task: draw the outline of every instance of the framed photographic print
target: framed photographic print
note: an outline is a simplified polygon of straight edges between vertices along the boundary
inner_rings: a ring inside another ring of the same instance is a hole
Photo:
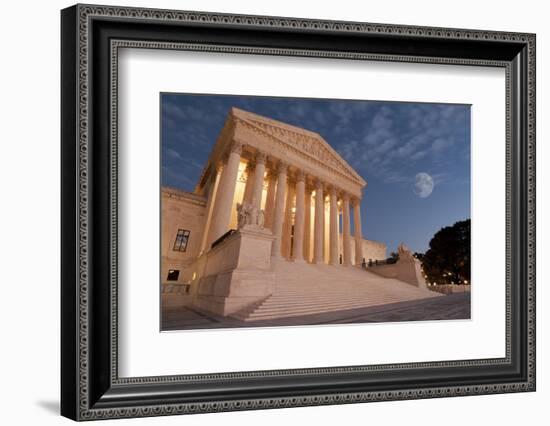
[[[86,420],[529,391],[535,391],[535,38],[533,34],[84,5],[76,5],[61,12],[62,41],[62,372],[61,413],[74,420]]]

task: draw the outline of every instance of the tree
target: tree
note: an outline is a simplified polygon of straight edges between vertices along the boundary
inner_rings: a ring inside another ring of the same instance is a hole
[[[424,253],[419,252],[415,252],[414,254],[413,252],[413,256],[421,261],[422,261],[423,257],[424,257]]]
[[[390,255],[390,257],[386,259],[386,263],[390,264],[394,264],[399,260],[399,256],[397,252],[391,252]]]
[[[457,222],[453,225],[440,229],[431,240],[429,249],[422,258],[423,269],[430,283],[445,284],[470,282],[471,264],[470,248],[471,246],[471,222],[468,218],[467,220]]]

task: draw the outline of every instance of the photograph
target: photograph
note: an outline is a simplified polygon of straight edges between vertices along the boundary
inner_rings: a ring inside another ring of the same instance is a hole
[[[471,105],[464,104],[177,93],[160,93],[160,283],[160,331],[254,327],[270,327],[411,321],[469,320],[471,316]]]

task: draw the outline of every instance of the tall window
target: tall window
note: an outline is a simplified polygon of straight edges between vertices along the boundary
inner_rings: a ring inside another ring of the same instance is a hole
[[[175,251],[185,252],[186,250],[190,234],[190,230],[179,229],[178,230],[173,249]]]

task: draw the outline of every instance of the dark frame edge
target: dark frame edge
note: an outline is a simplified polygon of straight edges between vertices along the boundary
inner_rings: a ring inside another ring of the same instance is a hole
[[[214,405],[197,402],[196,410],[185,408],[186,402],[174,400],[170,402],[161,396],[161,402],[145,403],[146,398],[138,397],[141,401],[132,401],[132,393],[150,392],[150,396],[157,393],[142,384],[126,385],[94,383],[96,375],[79,365],[79,328],[94,324],[98,317],[91,308],[89,324],[82,320],[85,310],[79,311],[79,267],[77,261],[78,256],[79,218],[79,183],[78,149],[79,125],[77,114],[84,114],[78,110],[79,85],[78,63],[79,45],[78,28],[81,9],[88,5],[76,5],[62,11],[62,112],[61,116],[62,140],[61,148],[62,170],[62,313],[62,371],[61,414],[74,420],[84,420],[98,418],[135,417],[185,413],[225,411],[363,402],[391,399],[401,399],[400,397],[361,399],[328,396],[314,400],[282,396],[287,400],[273,405],[248,405],[249,399],[242,400],[242,406],[234,400],[227,406],[223,405],[223,398],[215,398],[220,404]],[[510,62],[512,76],[512,139],[514,145],[512,171],[515,196],[512,208],[514,213],[512,237],[522,254],[513,263],[514,281],[522,284],[514,286],[512,293],[515,304],[513,319],[515,340],[513,356],[515,373],[507,378],[501,377],[501,382],[511,385],[521,384],[521,391],[535,391],[534,358],[528,358],[530,341],[529,335],[534,332],[534,323],[530,326],[528,297],[534,297],[534,292],[528,292],[529,276],[534,273],[534,259],[530,259],[528,246],[534,242],[534,208],[532,215],[527,206],[535,196],[529,194],[534,187],[529,186],[531,167],[534,175],[534,161],[529,160],[534,154],[534,131],[528,130],[533,124],[527,116],[535,112],[534,95],[530,88],[532,83],[534,91],[534,76],[530,76],[529,62],[534,62],[534,48],[535,38],[534,34],[523,34],[528,39],[516,44],[520,51],[514,61]],[[472,392],[444,395],[431,394],[428,389],[415,398],[470,395],[483,392],[472,389]],[[107,374],[106,366],[101,362],[96,365],[93,361],[95,350],[88,355],[89,368]],[[90,279],[92,299],[88,301],[97,311],[98,301],[93,299],[95,285]],[[488,389],[486,393],[497,393],[519,391],[512,388],[504,388],[499,391]],[[85,372],[86,382],[79,385],[79,375]],[[89,241],[91,249],[95,241]],[[533,107],[527,107],[533,101]],[[93,259],[92,253],[87,254]]]
[[[77,325],[78,321],[77,294],[78,273],[76,256],[77,252],[76,236],[77,230],[77,146],[77,66],[78,38],[77,33],[78,5],[61,10],[61,123],[61,230],[61,386],[61,396],[60,411],[62,415],[76,421],[79,415],[78,408],[78,377],[77,372],[78,364]]]

